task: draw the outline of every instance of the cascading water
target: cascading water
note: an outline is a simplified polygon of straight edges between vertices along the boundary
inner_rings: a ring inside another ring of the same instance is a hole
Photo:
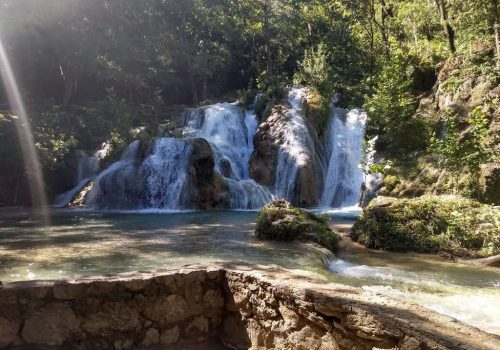
[[[141,177],[145,179],[145,205],[153,208],[174,209],[181,208],[183,201],[182,195],[187,185],[187,170],[189,157],[192,151],[191,147],[185,140],[170,138],[162,138],[155,140],[152,152],[144,161],[141,166]]]
[[[237,105],[228,103],[220,103],[209,106],[203,109],[203,114],[196,111],[190,114],[185,126],[189,134],[193,136],[203,138],[208,141],[211,146],[214,155],[217,171],[227,177],[239,180],[244,179],[248,179],[248,164],[253,148],[252,140],[249,137],[246,120],[247,119],[255,118],[255,115],[247,114]]]
[[[183,209],[196,208],[196,201],[205,199],[197,196],[214,195],[209,192],[217,191],[215,200],[208,199],[210,206],[234,209],[253,209],[261,207],[276,197],[284,198],[301,206],[303,196],[313,203],[318,203],[324,207],[343,207],[357,204],[363,173],[357,168],[362,156],[362,144],[367,113],[359,110],[350,111],[337,108],[333,109],[325,135],[313,127],[302,106],[309,88],[297,86],[289,89],[288,100],[290,106],[279,120],[275,182],[273,186],[267,188],[249,177],[249,162],[254,150],[253,140],[258,124],[255,112],[242,110],[236,103],[221,103],[185,111],[182,115],[182,138],[159,137],[153,140],[149,153],[138,141],[133,142],[124,153],[122,159],[108,168],[95,179],[93,188],[86,200],[86,204],[96,208],[125,209],[155,208],[160,209]],[[201,168],[208,166],[207,180],[199,178],[200,168],[191,161],[198,157],[198,152],[204,153],[203,157],[211,161],[202,164]],[[192,146],[203,138],[201,152]],[[82,169],[92,167],[84,166],[82,161]],[[214,166],[210,165],[213,157]]]
[[[248,164],[253,151],[253,136],[257,128],[258,122],[254,111],[243,111],[237,104],[219,103],[201,109],[194,110],[186,116],[184,122],[188,135],[203,138],[209,142],[214,156],[215,170],[222,176],[226,192],[224,197],[228,207],[232,209],[252,209],[261,207],[273,199],[273,195],[268,189],[249,178]]]
[[[330,151],[328,166],[324,182],[325,186],[321,198],[320,205],[323,207],[332,207],[336,208],[352,206],[357,204],[359,200],[360,190],[364,175],[358,167],[363,156],[362,150],[367,114],[361,110],[348,110],[335,108],[330,119],[326,137],[326,149]]]
[[[312,157],[316,154],[315,143],[308,126],[301,106],[302,102],[306,96],[307,88],[303,87],[293,87],[289,92],[288,97],[288,101],[291,107],[286,113],[284,117],[285,123],[283,126],[284,139],[279,149],[276,172],[276,180],[274,188],[275,193],[278,197],[287,199],[296,202],[297,190],[297,179],[300,168],[305,166],[313,161]]]
[[[161,137],[154,140],[151,150],[142,161],[139,156],[140,141],[134,141],[124,153],[121,160],[100,174],[96,179],[86,204],[96,208],[117,209],[149,208],[164,209],[186,209],[193,205],[191,196],[198,192],[193,181],[201,181],[205,179],[195,179],[190,160],[197,157],[191,143],[201,138],[208,142],[215,165],[214,169],[223,186],[220,203],[221,207],[235,209],[252,209],[261,207],[273,199],[273,195],[268,189],[249,178],[248,164],[253,150],[253,138],[257,125],[256,115],[250,111],[244,111],[235,104],[221,103],[210,106],[191,110],[184,113],[184,138]]]
[[[110,144],[104,142],[99,150],[91,154],[89,152],[82,150],[78,150],[76,154],[77,166],[74,184],[75,186],[71,189],[59,195],[55,198],[53,206],[56,207],[64,207],[70,204],[77,194],[93,179],[98,175],[100,168],[100,161],[109,154]]]
[[[86,202],[87,205],[98,208],[107,208],[118,209],[135,207],[139,205],[140,183],[136,161],[140,143],[137,139],[131,143],[123,153],[121,159],[102,172],[94,181],[93,187]]]

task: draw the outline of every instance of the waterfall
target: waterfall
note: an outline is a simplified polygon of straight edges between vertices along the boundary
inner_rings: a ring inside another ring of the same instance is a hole
[[[136,207],[139,203],[138,198],[140,193],[138,171],[136,164],[136,160],[140,144],[139,140],[135,140],[129,145],[123,153],[120,160],[114,163],[100,174],[94,181],[94,184],[85,203],[91,207],[111,209],[118,209]]]
[[[250,113],[245,113],[237,104],[223,103],[219,103],[204,108],[202,114],[198,111],[194,111],[186,121],[186,128],[189,134],[193,136],[203,138],[209,142],[214,153],[216,168],[217,171],[227,177],[238,180],[244,179],[248,179],[248,164],[253,148],[253,144],[248,129],[247,125],[253,126],[256,122],[256,118],[254,114]],[[256,126],[252,132],[255,133]],[[255,118],[255,123],[251,120]]]
[[[187,173],[188,161],[192,151],[190,146],[185,140],[170,138],[161,138],[155,140],[152,152],[144,161],[141,167],[141,174],[145,181],[145,205],[152,208],[173,209],[178,209],[182,207],[182,195],[187,185]]]
[[[283,126],[283,131],[284,139],[279,149],[276,172],[275,192],[278,197],[294,201],[297,190],[296,188],[299,169],[311,162],[311,156],[315,152],[314,141],[311,136],[301,105],[306,95],[306,88],[302,87],[294,87],[289,92],[288,97],[288,101],[291,107],[284,116],[285,122]]]
[[[137,141],[132,142],[124,152],[121,159],[97,176],[85,203],[96,208],[121,209],[140,209],[145,208],[168,209],[189,209],[201,206],[234,209],[257,209],[278,196],[298,205],[308,205],[318,203],[323,207],[345,207],[357,204],[363,175],[358,168],[361,159],[366,113],[360,110],[333,109],[324,134],[302,107],[309,90],[305,87],[296,86],[289,89],[288,98],[289,108],[284,108],[285,113],[274,116],[273,125],[279,125],[270,134],[277,151],[274,165],[275,181],[273,186],[265,187],[249,177],[249,162],[254,151],[253,141],[259,122],[254,111],[241,109],[237,103],[218,103],[208,106],[186,110],[181,116],[182,125],[177,131],[183,138],[159,137],[153,140],[150,147]],[[77,178],[81,181],[80,188],[84,186],[83,180],[95,177],[96,168],[92,157],[82,157],[79,164]],[[75,196],[77,190],[68,194],[64,201]]]
[[[248,164],[253,151],[253,139],[258,123],[257,117],[253,111],[243,111],[237,104],[225,103],[219,103],[200,109],[196,109],[184,116],[184,124],[188,135],[203,138],[209,142],[214,156],[215,170],[222,176],[226,192],[223,200],[230,209],[253,209],[261,207],[273,199],[273,195],[268,189],[249,178]]]
[[[352,206],[357,204],[359,199],[361,185],[363,181],[363,173],[358,167],[362,158],[362,148],[367,116],[366,112],[359,110],[353,110],[349,111],[344,109],[334,108],[330,119],[326,137],[326,149],[330,152],[327,170],[324,183],[325,187],[323,191],[320,203],[322,207],[339,207]]]
[[[110,147],[110,143],[103,143],[100,150],[90,154],[88,151],[81,150],[77,150],[76,155],[76,162],[77,164],[74,184],[73,188],[57,196],[54,201],[53,206],[61,208],[69,205],[78,193],[94,178],[98,175],[100,168],[100,161],[109,154]]]

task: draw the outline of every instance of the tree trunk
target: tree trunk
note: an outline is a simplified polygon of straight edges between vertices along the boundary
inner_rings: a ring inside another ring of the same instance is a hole
[[[197,105],[199,102],[198,98],[196,82],[194,74],[192,69],[190,66],[189,71],[189,77],[191,86],[192,94],[192,99],[193,105]]]
[[[454,53],[456,52],[455,39],[455,32],[449,21],[448,11],[448,7],[446,1],[448,0],[436,0],[436,3],[438,7],[439,13],[440,11],[441,20],[445,33],[446,36],[448,40],[448,44],[451,52]]]
[[[273,74],[273,68],[272,55],[270,41],[269,17],[270,6],[269,1],[270,0],[265,0],[263,9],[264,11],[264,39],[265,43],[266,63],[266,72],[268,77],[271,77]]]
[[[500,58],[500,12],[498,6],[498,0],[490,0],[492,1],[493,11],[493,15],[494,21],[493,26],[495,38],[495,43],[496,53]]]
[[[206,75],[203,75],[202,92],[202,101],[206,101],[208,97],[208,79]]]
[[[385,56],[388,58],[390,57],[390,46],[389,39],[387,31],[387,26],[386,24],[388,16],[389,18],[389,13],[385,0],[381,0],[381,23],[380,27],[382,39],[383,40]]]
[[[496,255],[490,257],[478,259],[466,260],[459,260],[459,262],[483,266],[490,266],[495,265],[500,263],[500,255]]]

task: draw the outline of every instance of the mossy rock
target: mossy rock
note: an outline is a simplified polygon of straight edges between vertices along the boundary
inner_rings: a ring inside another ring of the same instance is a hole
[[[263,207],[260,211],[257,218],[257,223],[255,231],[256,235],[259,239],[283,241],[291,241],[296,239],[315,242],[327,248],[332,251],[336,251],[338,244],[338,237],[333,233],[328,224],[328,218],[319,216],[301,209],[293,207],[290,203],[284,200],[277,200]]]
[[[500,210],[494,206],[485,205],[473,200],[455,196],[423,196],[418,198],[408,199],[401,199],[385,197],[380,197],[370,203],[354,226],[351,235],[353,239],[370,248],[398,251],[410,251],[434,253],[445,252],[456,256],[471,257],[485,257],[500,254]]]

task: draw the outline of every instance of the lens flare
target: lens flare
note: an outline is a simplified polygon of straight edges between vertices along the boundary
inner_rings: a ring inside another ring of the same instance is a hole
[[[49,224],[49,216],[48,205],[44,182],[40,164],[36,150],[30,123],[28,117],[16,80],[1,39],[0,37],[0,68],[1,78],[3,82],[12,111],[18,112],[18,118],[16,121],[16,129],[23,156],[26,174],[29,181],[29,185],[32,202],[36,215],[39,215],[44,224]]]

